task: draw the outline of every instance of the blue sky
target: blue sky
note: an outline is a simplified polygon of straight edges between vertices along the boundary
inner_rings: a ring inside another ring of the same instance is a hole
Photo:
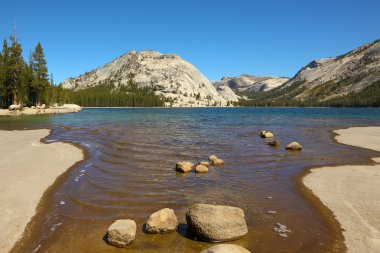
[[[380,38],[380,0],[374,0],[277,0],[195,0],[191,1],[171,0],[88,1],[70,0],[53,1],[45,0],[2,0],[0,7],[0,37],[12,35],[13,24],[16,20],[18,38],[23,47],[25,60],[39,40],[45,51],[49,69],[57,83],[68,77],[73,77],[102,65],[131,50],[151,49],[166,53],[176,53],[193,64],[210,80],[218,80],[224,76],[235,76],[243,73],[261,75],[293,76],[300,68],[312,60],[341,54],[363,44]]]

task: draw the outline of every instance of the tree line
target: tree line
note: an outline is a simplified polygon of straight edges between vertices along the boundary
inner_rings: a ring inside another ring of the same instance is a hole
[[[10,41],[4,38],[3,43],[2,50],[0,53],[0,108],[8,108],[11,104],[24,106],[39,105],[43,104],[48,105],[54,102],[58,102],[58,87],[54,86],[52,75],[49,79],[47,64],[41,43],[37,44],[34,51],[30,53],[28,61],[25,61],[22,55],[22,47],[15,37],[10,37]]]

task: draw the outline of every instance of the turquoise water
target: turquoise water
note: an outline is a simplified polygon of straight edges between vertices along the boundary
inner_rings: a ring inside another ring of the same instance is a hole
[[[38,252],[118,252],[115,248],[107,245],[102,238],[112,221],[119,218],[133,218],[141,229],[150,214],[164,207],[174,208],[181,224],[179,232],[166,235],[148,235],[139,230],[136,241],[128,248],[128,252],[198,252],[208,247],[207,243],[194,241],[186,236],[185,214],[191,205],[199,202],[239,206],[245,211],[249,234],[236,242],[255,252],[324,252],[329,240],[327,229],[323,221],[303,198],[299,195],[293,179],[306,168],[328,165],[368,163],[368,157],[375,156],[374,152],[335,143],[330,130],[355,126],[380,126],[380,109],[366,108],[213,108],[143,109],[132,108],[128,109],[84,109],[81,113],[10,118],[6,117],[0,118],[0,129],[52,128],[52,134],[46,138],[47,142],[68,141],[78,144],[89,152],[89,158],[71,171],[67,179],[60,185],[54,195],[54,203],[47,205],[48,214],[41,227],[32,233],[39,235],[27,241],[18,252],[29,252],[38,248]],[[199,175],[193,174],[183,175],[175,172],[174,167],[176,162],[184,160],[195,162],[206,160],[213,153],[227,162],[223,167],[213,167],[208,174]],[[267,145],[268,140],[259,138],[258,133],[264,129],[275,132],[275,139],[282,143],[282,147],[274,148]],[[292,230],[287,239],[278,236],[273,230],[276,221],[286,225]],[[303,152],[288,152],[283,147],[291,141],[299,141],[304,147]],[[277,214],[267,214],[268,210],[275,210]],[[67,204],[60,206],[61,200]]]

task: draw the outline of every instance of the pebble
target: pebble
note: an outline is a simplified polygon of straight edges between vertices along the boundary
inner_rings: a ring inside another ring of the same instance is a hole
[[[267,199],[272,199],[272,197],[270,196],[268,196]]]
[[[65,205],[66,204],[65,201],[60,201],[59,205],[60,204],[61,205]]]
[[[276,214],[277,212],[272,210],[270,210],[266,212],[268,213],[266,214]]]

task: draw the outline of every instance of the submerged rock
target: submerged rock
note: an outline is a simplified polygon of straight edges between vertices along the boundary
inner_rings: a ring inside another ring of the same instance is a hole
[[[146,227],[147,232],[152,233],[166,233],[177,230],[178,224],[178,220],[173,210],[174,209],[164,208],[150,215],[150,216],[147,222]]]
[[[270,141],[268,144],[269,146],[276,147],[280,146],[282,144],[278,141],[274,140],[275,141]]]
[[[194,164],[190,162],[184,161],[182,162],[178,162],[176,165],[176,169],[178,172],[185,173],[192,171],[194,167]]]
[[[291,233],[292,231],[287,228],[287,226],[280,223],[276,223],[276,226],[272,229],[277,232],[279,236],[287,238],[288,237],[287,233]]]
[[[201,204],[196,204],[186,213],[186,218],[189,230],[196,236],[196,239],[212,242],[218,242],[234,240],[239,238],[247,234],[248,230],[243,209],[236,207],[219,205]]]
[[[203,165],[200,164],[196,166],[195,171],[197,173],[207,173],[209,171],[208,167],[207,167]]]
[[[210,167],[211,165],[212,164],[208,161],[202,161],[197,164],[202,165],[207,167]]]
[[[273,138],[274,136],[275,135],[271,132],[267,131],[261,131],[260,136],[263,138]]]
[[[251,252],[241,246],[232,244],[220,244],[209,248],[201,252],[202,253],[251,253]]]
[[[128,219],[120,219],[122,220],[117,220],[108,228],[107,237],[107,242],[111,245],[118,247],[125,247],[129,245],[135,239],[136,231],[136,226],[137,228],[135,221]]]
[[[292,142],[286,146],[285,149],[290,150],[302,150],[302,146],[297,142]]]

